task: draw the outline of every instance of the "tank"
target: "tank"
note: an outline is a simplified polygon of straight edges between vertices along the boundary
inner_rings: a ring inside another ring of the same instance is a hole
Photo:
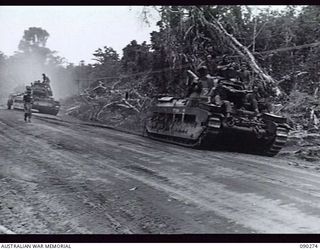
[[[208,97],[190,98],[176,98],[167,96],[158,98],[154,106],[152,106],[147,117],[145,127],[145,131],[149,138],[193,148],[223,148],[223,149],[264,155],[269,156],[275,156],[281,149],[285,145],[290,127],[286,124],[286,118],[269,113],[256,113],[244,108],[238,108],[231,102],[231,113],[227,116],[225,113],[225,108],[208,102]],[[242,94],[246,94],[245,90]]]
[[[33,110],[44,114],[57,115],[60,109],[60,105],[59,101],[56,101],[52,96],[53,94],[51,88],[49,84],[44,84],[39,81],[35,81],[32,85],[31,87],[34,101],[32,107]],[[8,109],[24,109],[24,105],[23,98],[24,93],[18,93],[20,94],[16,94],[10,95],[7,103]]]
[[[19,109],[23,110],[24,109],[24,105],[23,98],[24,93],[19,93],[17,94],[11,94],[8,99],[7,104],[8,109]]]
[[[57,115],[60,109],[60,103],[53,98],[53,94],[50,86],[49,83],[44,84],[39,81],[35,81],[32,86],[31,89],[32,87],[33,98],[34,100],[32,108],[38,110],[40,114],[41,113],[53,115]]]

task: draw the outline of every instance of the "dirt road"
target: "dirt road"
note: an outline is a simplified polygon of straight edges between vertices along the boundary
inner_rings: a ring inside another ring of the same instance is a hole
[[[158,142],[139,136],[112,130],[53,120],[34,118],[32,123],[25,123],[21,112],[2,109],[0,115],[0,226],[16,233],[86,233],[90,234],[181,233],[320,233],[320,173],[314,165],[297,166],[277,157],[272,158],[236,153],[195,150]]]

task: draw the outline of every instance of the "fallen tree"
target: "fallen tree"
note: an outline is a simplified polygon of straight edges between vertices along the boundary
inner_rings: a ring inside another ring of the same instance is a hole
[[[212,39],[215,39],[215,33],[220,34],[222,39],[228,44],[233,51],[234,51],[243,59],[248,63],[255,74],[264,82],[266,87],[275,88],[276,94],[280,94],[281,92],[278,86],[276,81],[261,68],[256,61],[254,56],[248,49],[248,48],[239,42],[232,34],[228,33],[221,23],[209,13],[210,21],[206,18],[204,12],[200,7],[196,7],[199,18],[203,25],[207,27]]]
[[[126,110],[134,112],[138,116],[146,109],[148,105],[151,101],[151,98],[140,92],[141,86],[143,84],[148,80],[144,76],[138,83],[130,80],[131,79],[119,79],[113,82],[104,82],[100,80],[83,90],[83,91],[80,95],[82,106],[78,104],[74,106],[67,109],[67,113],[74,114],[85,105],[87,107],[83,109],[88,112],[87,119],[92,120],[99,121],[103,120],[103,113],[112,108],[116,108],[120,110]]]

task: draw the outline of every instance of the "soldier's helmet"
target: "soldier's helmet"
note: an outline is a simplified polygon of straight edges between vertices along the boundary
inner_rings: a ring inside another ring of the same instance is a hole
[[[206,75],[208,72],[208,68],[206,66],[202,66],[197,70],[200,75]]]

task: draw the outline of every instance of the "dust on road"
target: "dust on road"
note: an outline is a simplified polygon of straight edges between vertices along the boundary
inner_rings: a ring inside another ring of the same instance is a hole
[[[56,120],[35,118],[31,124],[24,123],[22,113],[17,111],[0,110],[0,214],[0,224],[17,233],[79,233],[94,234],[179,233],[320,233],[319,213],[320,179],[319,174],[311,163],[303,169],[291,165],[278,157],[273,158],[235,153],[195,150],[158,142],[139,136],[107,129],[85,126],[75,121],[67,122]]]

